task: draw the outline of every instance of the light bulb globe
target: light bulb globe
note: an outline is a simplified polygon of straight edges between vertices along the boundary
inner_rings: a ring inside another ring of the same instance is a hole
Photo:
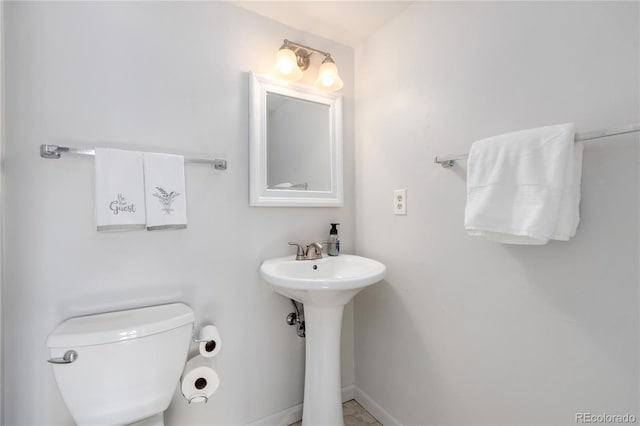
[[[292,81],[296,81],[302,78],[303,73],[298,66],[295,53],[290,48],[281,48],[276,55],[276,61],[274,73],[277,78]]]
[[[333,61],[328,57],[320,66],[317,79],[314,85],[320,89],[333,91],[340,90],[343,86],[343,80],[339,77],[337,67]]]

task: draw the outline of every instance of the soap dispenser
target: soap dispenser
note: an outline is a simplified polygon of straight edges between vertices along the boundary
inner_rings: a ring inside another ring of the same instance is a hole
[[[331,228],[330,232],[327,246],[328,254],[331,256],[338,256],[340,251],[340,240],[338,234],[337,226],[340,223],[331,223]]]

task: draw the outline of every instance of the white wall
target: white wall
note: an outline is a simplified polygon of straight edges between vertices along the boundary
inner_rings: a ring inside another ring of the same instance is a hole
[[[610,138],[586,144],[582,188],[582,221],[576,238],[569,242],[555,242],[543,247],[521,247],[495,244],[466,236],[462,225],[465,196],[465,162],[448,171],[432,163],[434,155],[467,152],[473,140],[518,129],[574,121],[580,132],[640,121],[639,90],[639,18],[637,2],[471,2],[417,2],[356,49],[356,182],[357,252],[383,261],[388,267],[388,279],[355,297],[355,344],[356,386],[404,425],[575,424],[575,412],[640,415],[639,368],[640,355],[638,241],[638,134]],[[408,216],[392,216],[392,189],[407,188]]]
[[[348,252],[354,248],[353,191],[353,89],[353,49],[304,33],[222,2],[68,2],[11,2],[6,4],[6,112],[4,276],[2,300],[2,338],[4,405],[3,425],[52,425],[72,423],[55,384],[47,359],[46,336],[66,317],[108,310],[181,300],[194,307],[198,324],[216,322],[225,344],[215,363],[223,384],[207,405],[191,405],[177,396],[165,418],[168,425],[245,424],[302,402],[304,341],[283,320],[292,309],[288,300],[272,292],[257,274],[262,259],[292,253],[286,241],[308,242],[327,238],[330,222],[341,221],[342,240]],[[268,74],[272,69],[274,56],[284,37],[332,52],[345,82],[345,206],[341,208],[250,208],[248,202],[248,70]],[[51,138],[63,138],[80,147],[84,142],[170,152],[209,154],[229,160],[226,173],[194,165],[186,167],[189,224],[186,231],[96,233],[94,219],[93,161],[79,156],[47,161],[38,156],[38,146]],[[343,335],[343,384],[353,383],[352,346],[352,308],[346,311]]]

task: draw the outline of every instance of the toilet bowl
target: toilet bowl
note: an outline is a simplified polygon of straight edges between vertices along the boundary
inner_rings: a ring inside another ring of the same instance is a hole
[[[164,424],[163,413],[170,404],[185,364],[193,331],[194,315],[190,307],[181,303],[170,304],[71,318],[61,323],[48,337],[47,344],[55,379],[63,399],[75,422],[80,426],[97,425],[126,425],[147,426]]]

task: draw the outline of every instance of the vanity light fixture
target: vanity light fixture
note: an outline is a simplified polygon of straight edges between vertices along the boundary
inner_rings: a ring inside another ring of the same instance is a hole
[[[343,86],[343,82],[338,73],[337,67],[329,52],[325,52],[297,43],[285,39],[276,57],[275,75],[279,78],[291,81],[296,81],[302,78],[303,72],[308,69],[311,55],[315,53],[325,56],[319,69],[317,78],[314,84],[317,88],[324,90],[333,91],[340,90]]]

